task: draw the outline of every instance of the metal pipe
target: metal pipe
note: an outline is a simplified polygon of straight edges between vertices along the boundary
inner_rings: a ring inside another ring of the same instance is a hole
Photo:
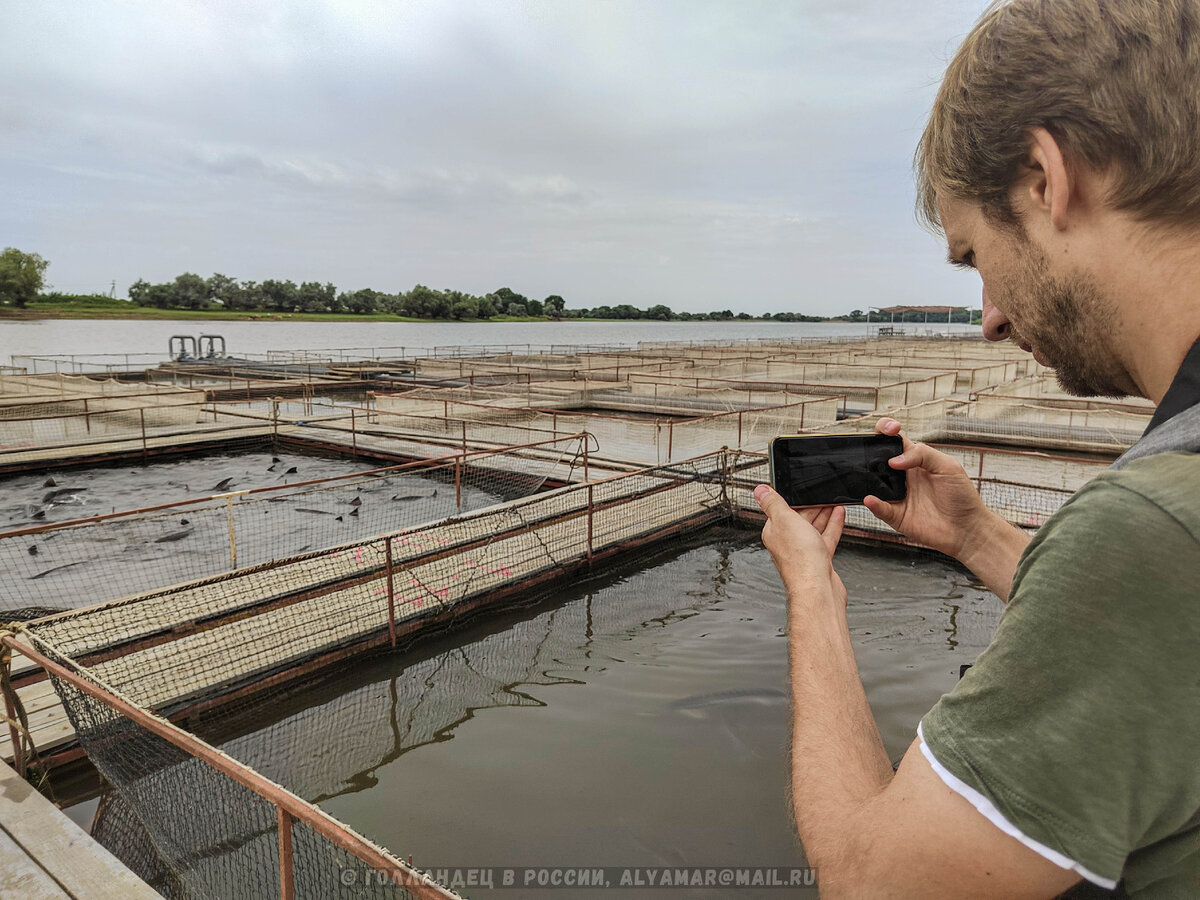
[[[292,817],[281,807],[277,807],[280,877],[280,888],[281,900],[294,900],[294,869],[293,852]]]

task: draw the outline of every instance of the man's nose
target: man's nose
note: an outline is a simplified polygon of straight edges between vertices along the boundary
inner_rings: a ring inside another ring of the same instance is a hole
[[[982,295],[982,328],[985,338],[990,341],[1003,341],[1008,339],[1011,331],[1011,324],[1007,317],[996,308],[989,300],[985,286]]]

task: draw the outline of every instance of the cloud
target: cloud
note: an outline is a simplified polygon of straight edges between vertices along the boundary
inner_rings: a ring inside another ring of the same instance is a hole
[[[979,12],[983,2],[864,0],[728,3],[699,0],[581,3],[451,0],[387,4],[360,0],[77,2],[8,5],[0,14],[0,28],[15,36],[0,64],[0,188],[11,201],[0,213],[0,226],[51,260],[54,284],[67,290],[213,269],[246,277],[319,278],[350,286],[432,283],[472,290],[537,284],[582,302],[666,303],[679,308],[792,309],[830,314],[874,302],[879,291],[926,292],[941,302],[959,302],[966,283],[940,271],[940,254],[912,225],[910,156],[947,49]]]

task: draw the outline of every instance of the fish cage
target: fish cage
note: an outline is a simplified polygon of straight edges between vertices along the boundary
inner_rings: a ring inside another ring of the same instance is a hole
[[[439,456],[327,478],[216,492],[212,495],[65,521],[30,525],[0,533],[0,560],[8,577],[0,583],[0,617],[29,618],[21,612],[96,604],[170,585],[379,535],[418,523],[435,521],[587,477],[588,436],[577,434],[494,450],[456,450]],[[45,505],[88,489],[63,482],[48,490],[33,488]],[[294,468],[278,468],[284,477]]]
[[[236,758],[228,757],[187,730],[189,719],[250,697],[262,698],[362,654],[405,647],[484,615],[535,599],[546,586],[583,576],[633,553],[725,523],[761,523],[752,488],[767,477],[762,454],[724,450],[687,460],[601,477],[348,542],[11,626],[2,640],[10,652],[4,683],[11,721],[9,750],[18,769],[41,766],[52,730],[76,742],[112,788],[95,826],[97,837],[121,847],[126,862],[168,896],[258,896],[277,891],[286,896],[322,896],[349,869],[357,886],[374,885],[368,896],[447,896],[426,875],[367,841]],[[1038,454],[982,448],[956,448],[984,495],[1017,524],[1032,529],[1099,468],[1067,461],[1040,486],[1012,481],[1044,461]],[[860,510],[852,510],[848,538],[903,543],[904,539]],[[189,815],[180,817],[170,798],[189,797]],[[227,506],[209,510],[216,520],[229,513]]]
[[[585,431],[594,437],[598,445],[598,454],[604,458],[642,463],[662,463],[688,458],[723,446],[764,448],[773,435],[817,428],[837,421],[841,397],[797,398],[774,407],[759,407],[683,417],[648,414],[641,417],[578,410],[571,411],[450,401],[415,400],[421,409],[432,402],[445,408],[452,419],[473,418],[490,426],[531,428],[550,433]],[[390,408],[394,402],[403,409],[412,401],[376,395],[376,416],[379,422],[388,422],[396,413]]]

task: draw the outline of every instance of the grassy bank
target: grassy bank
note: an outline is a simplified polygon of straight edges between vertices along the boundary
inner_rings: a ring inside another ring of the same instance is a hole
[[[97,303],[66,303],[46,304],[34,302],[22,309],[0,306],[0,320],[71,319],[223,321],[303,321],[326,322],[404,322],[409,323],[471,321],[506,322],[538,322],[555,321],[544,317],[498,315],[486,320],[427,319],[386,314],[319,313],[268,312],[257,310],[187,310],[138,307],[119,301],[112,301],[112,305]],[[559,321],[607,321],[596,319],[565,319]]]

